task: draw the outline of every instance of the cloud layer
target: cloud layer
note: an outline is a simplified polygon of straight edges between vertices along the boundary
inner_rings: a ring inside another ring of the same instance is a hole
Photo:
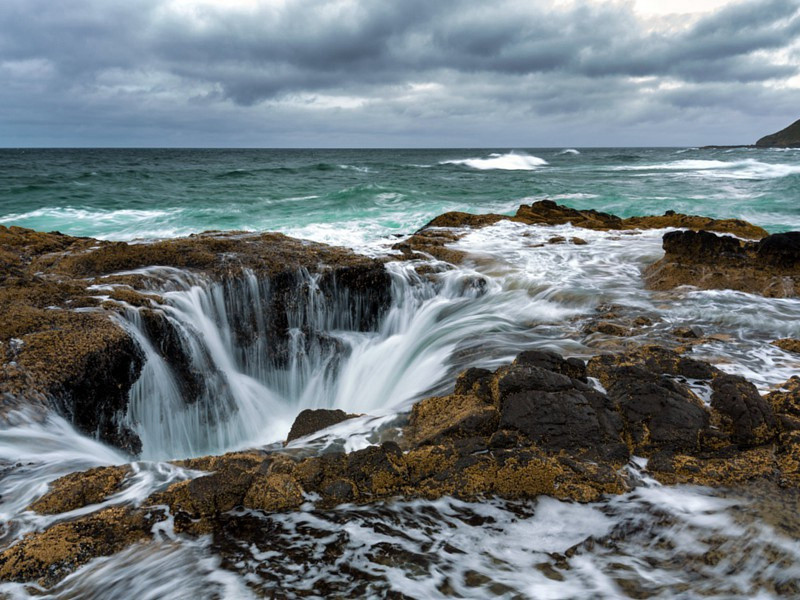
[[[800,0],[739,0],[703,16],[642,17],[631,2],[578,0],[557,2],[453,0],[276,0],[227,2],[206,0],[144,0],[120,3],[103,0],[4,0],[0,5],[0,94],[0,141],[1,145],[418,146],[682,145],[701,143],[747,143],[800,117]]]

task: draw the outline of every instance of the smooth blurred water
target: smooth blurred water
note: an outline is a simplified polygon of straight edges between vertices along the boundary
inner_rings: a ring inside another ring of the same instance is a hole
[[[776,232],[800,227],[800,150],[618,148],[614,149],[448,150],[137,150],[119,149],[0,150],[0,223],[119,240],[178,236],[209,229],[275,230],[310,239],[354,246],[367,245],[387,235],[409,233],[444,211],[513,212],[520,203],[548,197],[577,208],[593,208],[625,216],[662,213],[667,209],[710,216],[745,218]]]

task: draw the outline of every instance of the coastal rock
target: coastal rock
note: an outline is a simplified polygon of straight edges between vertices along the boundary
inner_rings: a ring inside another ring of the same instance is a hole
[[[800,340],[791,338],[785,338],[773,341],[772,344],[788,352],[796,353],[800,354]]]
[[[664,257],[645,270],[644,277],[648,287],[655,290],[666,290],[682,285],[690,285],[703,289],[731,289],[773,297],[793,297],[800,294],[800,232],[792,232],[767,236],[757,242],[744,241],[728,236],[719,236],[706,231],[676,231],[665,234],[663,239]]]
[[[109,467],[101,467],[82,472],[72,473],[57,480],[50,486],[50,490],[43,496],[30,505],[29,509],[41,514],[52,515],[67,512],[93,504],[99,504],[114,493],[120,491],[126,479],[131,474],[131,469],[129,465]]]
[[[132,510],[120,507],[114,507],[72,521],[57,523],[45,530],[28,534],[23,539],[0,554],[0,581],[35,582],[43,586],[50,587],[94,558],[114,554],[136,543],[149,541],[152,536],[152,526],[166,518],[162,511],[152,509],[142,510]]]
[[[689,389],[670,378],[653,373],[637,366],[622,366],[617,368],[614,380],[608,388],[608,396],[619,408],[633,451],[638,454],[647,456],[655,450],[664,449],[679,449],[691,451],[699,449],[699,434],[709,425],[710,416],[708,412]]]
[[[746,447],[764,444],[774,438],[777,433],[776,428],[776,422],[771,405],[758,393],[754,385],[739,376],[726,374],[718,377],[711,384],[713,391],[711,401],[711,407],[723,416],[725,429],[729,430],[732,441],[741,447]]]
[[[772,134],[763,137],[758,140],[755,145],[760,148],[796,148],[800,147],[800,119],[782,130]]]
[[[341,410],[321,409],[305,409],[299,413],[294,422],[287,437],[287,443],[299,438],[312,434],[337,424],[343,421],[357,417],[359,415],[349,414]]]
[[[397,497],[436,499],[447,495],[471,501],[491,494],[511,499],[532,498],[542,494],[586,503],[631,489],[623,468],[632,452],[649,458],[647,470],[661,482],[727,486],[759,481],[793,488],[800,485],[800,432],[782,425],[781,416],[800,415],[800,379],[794,379],[763,399],[746,379],[722,373],[711,366],[654,345],[620,355],[594,357],[588,364],[544,350],[523,351],[513,362],[494,371],[472,368],[459,375],[452,395],[426,398],[415,405],[398,443],[386,442],[349,453],[335,452],[311,456],[288,449],[278,452],[241,452],[179,461],[180,466],[207,474],[173,484],[142,502],[142,509],[112,508],[30,534],[0,555],[0,573],[9,580],[55,582],[91,558],[106,555],[153,536],[147,525],[163,518],[160,506],[168,506],[177,533],[217,536],[221,527],[246,527],[249,516],[237,507],[266,512],[294,510],[312,500],[319,510],[343,503],[366,503]],[[124,485],[126,467],[105,467],[71,475],[52,483],[51,491],[31,506],[39,511],[55,513],[97,503]],[[705,406],[679,379],[684,378],[706,379],[713,389],[711,406]],[[604,393],[588,383],[590,376],[603,380],[609,393]],[[77,483],[85,479],[90,485],[83,491]]]
[[[627,376],[630,372],[618,370],[622,367],[637,366],[648,372],[657,374],[690,379],[710,380],[721,373],[718,369],[708,363],[687,357],[667,348],[655,345],[647,345],[619,354],[604,354],[593,357],[587,364],[587,373],[591,376],[597,378],[601,383],[607,389],[620,378]]]
[[[716,219],[667,211],[664,215],[623,218],[611,214],[593,210],[580,210],[560,205],[550,200],[542,200],[529,205],[521,205],[513,216],[490,214],[478,215],[460,212],[447,212],[435,218],[411,236],[392,247],[409,260],[422,254],[455,264],[462,262],[466,256],[463,251],[453,249],[448,246],[459,240],[471,229],[484,227],[505,220],[533,225],[558,225],[571,224],[577,227],[603,231],[672,228],[685,228],[693,230],[707,230],[729,233],[743,238],[759,239],[768,235],[767,230],[738,219]],[[550,239],[550,243],[563,243],[567,239],[557,236]],[[582,245],[587,242],[581,238],[571,238],[573,244]]]

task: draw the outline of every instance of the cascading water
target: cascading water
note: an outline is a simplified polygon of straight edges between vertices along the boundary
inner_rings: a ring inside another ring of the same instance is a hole
[[[275,292],[268,279],[260,279],[250,272],[222,283],[184,277],[171,283],[179,288],[162,294],[163,302],[158,308],[178,338],[182,367],[199,380],[199,390],[195,398],[187,398],[186,387],[175,367],[175,356],[165,356],[138,308],[129,307],[120,322],[139,343],[146,360],[141,376],[130,392],[130,405],[122,423],[135,431],[142,441],[142,458],[163,459],[221,452],[250,445],[264,445],[283,438],[297,413],[306,408],[336,408],[375,415],[393,413],[418,396],[452,384],[452,374],[475,357],[474,347],[480,346],[479,358],[486,364],[502,362],[531,341],[519,324],[542,316],[542,304],[518,302],[525,290],[503,290],[501,285],[466,269],[439,274],[435,282],[416,274],[413,265],[390,263],[386,266],[391,276],[391,305],[372,331],[361,331],[369,316],[362,306],[363,299],[338,286],[328,295],[320,289],[319,276],[301,272],[288,303],[282,303],[285,315],[269,314]],[[289,329],[285,341],[276,335],[271,324],[284,316]]]

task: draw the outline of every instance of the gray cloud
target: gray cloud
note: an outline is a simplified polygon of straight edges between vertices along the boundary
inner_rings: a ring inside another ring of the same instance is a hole
[[[747,142],[796,118],[796,90],[780,83],[800,74],[797,57],[800,34],[800,0],[741,0],[681,27],[651,29],[625,3],[580,1],[561,7],[540,2],[459,0],[432,2],[425,0],[290,0],[283,4],[264,2],[254,10],[233,10],[223,2],[187,12],[172,10],[165,0],[120,3],[101,0],[4,0],[0,7],[0,75],[6,83],[0,91],[0,134],[8,143],[108,143],[214,145],[300,145],[329,145],[333,135],[371,145],[449,145],[506,145],[516,137],[540,144],[567,143],[579,145],[604,144],[610,135],[637,142],[625,132],[636,123],[657,126],[692,118],[699,126],[684,127],[685,142]],[[675,143],[672,130],[649,143]],[[743,121],[732,141],[731,115]],[[701,114],[715,110],[719,120]],[[696,141],[700,133],[716,137]]]

